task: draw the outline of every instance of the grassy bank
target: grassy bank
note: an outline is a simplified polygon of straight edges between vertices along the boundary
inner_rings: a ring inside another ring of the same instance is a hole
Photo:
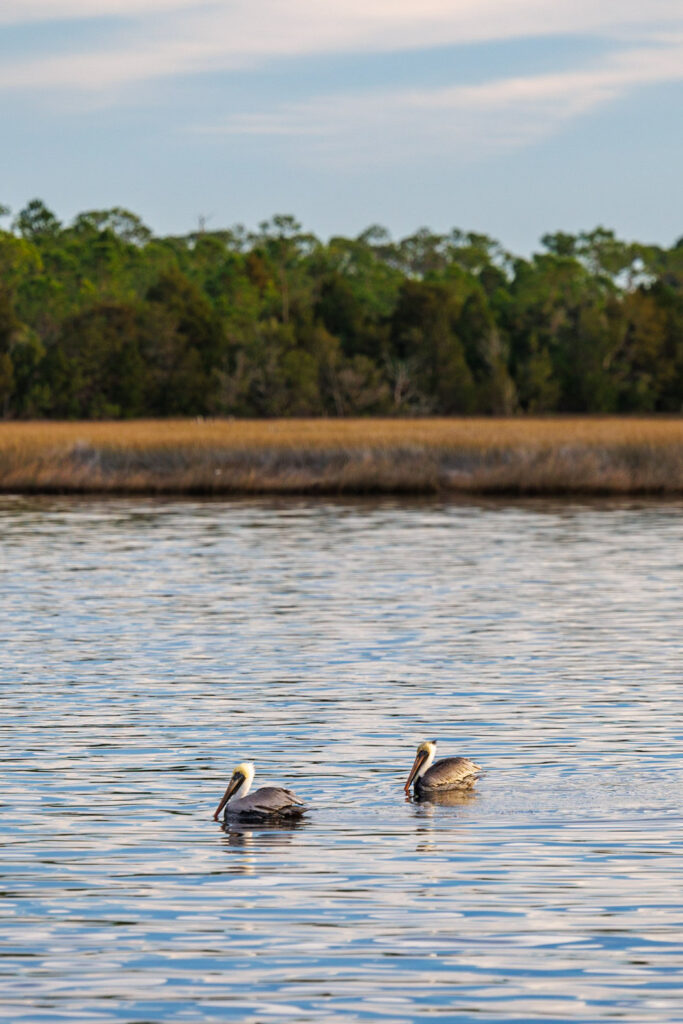
[[[195,494],[302,493],[338,494],[375,493],[658,494],[683,494],[683,419],[573,418],[542,419],[363,419],[230,421],[226,420],[160,420],[113,422],[7,422],[0,424],[0,490],[6,493],[160,493]]]

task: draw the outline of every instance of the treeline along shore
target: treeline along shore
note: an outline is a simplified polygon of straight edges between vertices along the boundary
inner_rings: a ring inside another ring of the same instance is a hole
[[[65,225],[37,198],[14,216],[0,205],[0,375],[0,487],[4,492],[237,493],[681,493],[683,488],[683,366],[683,240],[668,248],[620,240],[610,230],[547,234],[531,258],[516,257],[488,236],[456,229],[442,235],[423,229],[396,242],[380,227],[322,243],[289,216],[275,216],[257,229],[199,230],[183,236],[155,237],[136,214],[121,208],[84,212]]]
[[[683,495],[683,419],[622,417],[484,418],[443,418],[283,419],[239,420],[198,418],[130,421],[10,422],[0,423],[0,491],[7,493],[73,493],[226,495],[251,494],[482,494]]]
[[[683,240],[668,248],[620,240],[603,227],[574,235],[558,232],[543,237],[540,251],[528,258],[516,257],[486,235],[458,230],[439,235],[424,229],[396,242],[377,226],[354,238],[335,237],[323,243],[288,216],[276,216],[256,229],[200,230],[181,237],[155,237],[137,215],[120,208],[84,212],[65,225],[38,199],[14,215],[0,205],[0,210],[0,360],[0,416],[6,419],[127,419],[147,417],[302,417],[680,413],[683,407]]]

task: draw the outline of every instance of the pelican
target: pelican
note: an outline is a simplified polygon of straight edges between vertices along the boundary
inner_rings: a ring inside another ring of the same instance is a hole
[[[407,794],[414,779],[414,792],[416,796],[427,795],[455,789],[470,789],[476,781],[482,767],[465,757],[452,757],[441,759],[433,764],[436,753],[437,742],[428,740],[419,745],[413,766],[404,788]]]
[[[290,790],[277,787],[262,787],[248,796],[254,777],[255,770],[253,762],[245,761],[238,765],[234,770],[227,788],[212,818],[217,821],[221,810],[225,807],[224,820],[239,818],[246,820],[289,820],[300,817],[305,811],[303,804]],[[236,799],[232,799],[240,789],[242,795]]]

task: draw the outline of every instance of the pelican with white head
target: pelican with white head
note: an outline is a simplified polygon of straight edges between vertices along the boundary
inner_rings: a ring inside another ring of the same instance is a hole
[[[411,771],[404,788],[406,793],[410,792],[411,784],[414,784],[414,792],[415,796],[453,789],[470,789],[477,780],[481,767],[469,759],[462,757],[451,757],[434,761],[437,749],[437,740],[427,740],[419,745]]]
[[[254,762],[244,761],[235,768],[224,794],[213,816],[216,821],[224,808],[224,820],[239,818],[246,820],[281,820],[298,818],[307,810],[301,801],[289,790],[278,787],[262,787],[250,794],[255,772]]]

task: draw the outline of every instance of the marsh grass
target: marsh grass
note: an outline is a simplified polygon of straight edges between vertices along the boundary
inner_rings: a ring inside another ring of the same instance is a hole
[[[159,420],[112,422],[7,422],[0,425],[0,491],[19,493],[171,493],[184,494],[313,493],[328,494],[464,492],[538,494],[683,494],[683,419],[577,417],[542,419],[397,419],[303,420]]]

